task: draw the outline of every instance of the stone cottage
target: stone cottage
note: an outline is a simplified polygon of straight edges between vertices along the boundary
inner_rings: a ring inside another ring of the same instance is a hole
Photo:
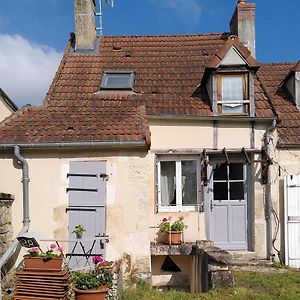
[[[162,273],[166,256],[154,256],[150,244],[161,241],[158,226],[163,218],[183,218],[186,226],[183,239],[186,244],[209,240],[222,249],[254,253],[256,257],[270,259],[275,252],[273,245],[284,256],[284,175],[299,174],[300,136],[300,88],[299,84],[300,64],[296,62],[265,64],[255,60],[255,4],[239,0],[231,19],[229,32],[166,36],[96,36],[94,15],[95,3],[91,0],[75,0],[75,32],[70,39],[54,79],[41,106],[28,106],[19,110],[0,124],[0,188],[17,196],[13,206],[14,233],[18,234],[22,218],[22,199],[21,168],[17,162],[28,163],[29,179],[29,194],[30,231],[42,233],[44,237],[55,239],[71,238],[76,224],[82,224],[86,227],[85,237],[105,237],[105,243],[94,249],[104,255],[106,259],[118,259],[125,256],[143,273],[155,276]],[[191,276],[192,260],[178,255],[171,258],[186,276]],[[14,149],[23,158],[23,162],[14,155]]]

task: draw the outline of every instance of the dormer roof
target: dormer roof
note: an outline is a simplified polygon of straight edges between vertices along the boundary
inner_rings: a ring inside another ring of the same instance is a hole
[[[250,69],[258,69],[260,65],[258,63],[251,55],[251,53],[239,40],[236,36],[230,36],[228,39],[216,53],[213,57],[212,59],[206,67],[208,69],[215,69],[219,67],[222,63],[228,53],[233,50],[236,51],[237,55],[239,55],[240,59],[244,61],[244,62],[248,67]]]

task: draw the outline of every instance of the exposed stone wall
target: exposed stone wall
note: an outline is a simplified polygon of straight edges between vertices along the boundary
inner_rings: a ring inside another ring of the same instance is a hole
[[[10,194],[0,193],[0,256],[4,255],[3,254],[9,246],[12,240],[13,235],[12,222],[11,206],[14,200],[14,196]]]

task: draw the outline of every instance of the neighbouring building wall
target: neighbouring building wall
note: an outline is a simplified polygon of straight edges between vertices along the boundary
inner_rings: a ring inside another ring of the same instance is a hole
[[[67,175],[70,161],[80,160],[107,160],[107,173],[109,177],[107,184],[107,228],[106,232],[109,236],[106,253],[109,260],[118,259],[125,253],[130,255],[142,271],[148,272],[150,267],[149,226],[149,213],[150,207],[149,198],[152,185],[153,164],[146,151],[110,152],[66,152],[62,153],[57,151],[49,152],[25,152],[21,150],[21,154],[25,157],[29,165],[30,189],[30,231],[41,234],[45,238],[66,238],[68,234],[68,218],[66,214],[66,209],[68,205],[68,196],[66,192],[68,185]],[[21,182],[22,172],[21,168],[12,158],[12,153],[7,154],[0,161],[0,175],[2,179],[0,183],[0,190],[5,187],[6,191],[15,195],[16,199],[12,208],[14,233],[19,232],[22,225],[22,186]]]
[[[4,101],[0,93],[0,122],[6,118],[7,117],[11,115],[13,111],[10,106],[7,105]]]

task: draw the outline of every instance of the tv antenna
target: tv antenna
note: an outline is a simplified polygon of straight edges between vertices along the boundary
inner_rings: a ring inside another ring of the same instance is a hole
[[[114,0],[99,0],[99,13],[98,11],[95,15],[99,17],[99,27],[96,27],[97,32],[98,30],[98,35],[101,36],[103,35],[103,12],[102,14],[103,6],[106,5],[112,7],[114,7]]]

